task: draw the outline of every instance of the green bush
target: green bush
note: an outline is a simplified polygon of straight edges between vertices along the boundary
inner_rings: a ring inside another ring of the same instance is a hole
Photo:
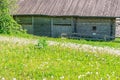
[[[35,48],[39,48],[40,50],[40,48],[44,48],[48,45],[46,40],[44,39],[39,39],[37,45],[35,45]]]
[[[13,18],[11,15],[9,6],[11,5],[9,3],[11,2],[8,0],[3,0],[1,1],[0,2],[0,33],[9,34],[14,34],[24,31],[20,28],[22,27],[18,24],[17,23]]]

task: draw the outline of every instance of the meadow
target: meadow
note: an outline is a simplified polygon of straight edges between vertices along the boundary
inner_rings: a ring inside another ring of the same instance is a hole
[[[65,47],[62,47],[58,45],[54,46],[45,46],[42,48],[36,48],[34,44],[27,44],[25,45],[17,43],[13,43],[5,41],[0,41],[0,79],[3,80],[120,80],[120,68],[119,70],[120,64],[120,56],[116,55],[111,55],[106,53],[100,54],[99,52],[97,53],[86,51],[78,49],[74,49]],[[72,42],[77,43],[78,41],[80,45],[82,42],[80,43],[79,40],[64,40],[66,42]],[[44,38],[47,40],[59,41],[62,42],[63,40],[64,39],[56,39]],[[91,42],[86,42],[89,44],[95,42],[89,41]],[[112,47],[110,45],[110,44],[106,46]],[[113,41],[113,43],[111,42],[113,45],[114,43]],[[106,43],[107,45],[107,42],[103,42]],[[36,40],[38,38],[37,36]],[[113,47],[115,48],[116,47],[112,46]]]

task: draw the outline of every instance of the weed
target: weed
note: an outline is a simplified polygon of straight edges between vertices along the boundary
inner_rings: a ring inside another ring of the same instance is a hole
[[[44,48],[48,45],[46,40],[44,39],[39,39],[37,45],[35,45],[35,48]]]

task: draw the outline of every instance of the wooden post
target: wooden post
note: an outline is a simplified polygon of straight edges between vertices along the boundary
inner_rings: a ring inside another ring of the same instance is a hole
[[[51,18],[51,37],[53,37],[53,18]]]
[[[74,33],[77,33],[77,19],[76,17],[73,23],[74,23]]]
[[[32,23],[33,33],[34,35],[34,16],[32,16]]]
[[[104,35],[104,40],[107,41],[107,35]]]

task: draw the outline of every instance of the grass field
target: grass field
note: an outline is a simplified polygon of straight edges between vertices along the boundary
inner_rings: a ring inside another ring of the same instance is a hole
[[[94,53],[78,50],[80,49],[75,49],[60,47],[59,45],[55,46],[47,46],[43,48],[39,49],[40,48],[35,48],[35,46],[34,44],[24,45],[16,43],[14,43],[14,44],[10,42],[0,41],[0,79],[5,80],[120,80],[120,56],[116,55],[112,55],[104,53],[105,54]],[[65,40],[64,41],[68,42],[72,42],[76,43],[79,42],[79,44],[91,44],[95,45],[98,43],[100,44],[100,42],[92,42],[93,41],[87,42],[87,41],[84,43],[80,41],[80,42],[76,40]],[[103,44],[101,41],[102,46],[105,43],[107,44],[107,42],[103,42]],[[64,40],[59,40],[55,39],[54,40],[58,41],[62,41],[61,42]],[[112,46],[112,48],[114,43],[110,42]],[[109,43],[107,46],[111,47]],[[53,39],[47,38],[45,39],[48,39],[53,40]],[[115,48],[117,48],[116,45]]]

